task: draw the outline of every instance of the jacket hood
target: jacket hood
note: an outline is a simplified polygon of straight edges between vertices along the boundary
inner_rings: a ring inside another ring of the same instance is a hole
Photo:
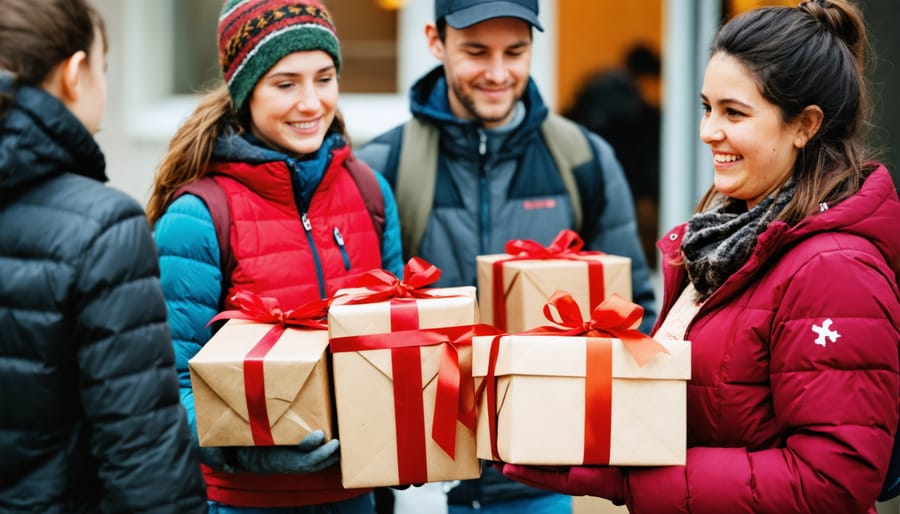
[[[451,111],[448,98],[448,86],[443,66],[439,65],[417,81],[410,90],[409,96],[411,115],[438,126],[450,135],[454,141],[464,141],[477,137],[476,132],[481,126],[480,122],[458,118]],[[548,115],[548,110],[533,79],[529,78],[525,91],[521,99],[526,111],[523,121],[510,134],[506,144],[513,147],[528,143],[529,139],[541,125]],[[466,144],[466,153],[470,146]]]
[[[879,164],[867,178],[858,192],[852,196],[820,213],[805,219],[785,232],[784,236],[788,242],[804,239],[820,232],[832,231],[843,232],[859,236],[873,243],[891,266],[898,278],[900,278],[900,231],[896,228],[900,217],[900,201],[890,174],[885,166]],[[760,244],[764,246],[765,242],[761,237]],[[767,236],[768,231],[762,235]]]
[[[42,89],[28,86],[16,86],[9,74],[0,74],[0,94],[13,97],[12,104],[4,119],[0,120],[0,194],[66,172],[74,173],[103,182],[107,180],[103,153],[92,136],[74,114],[57,99]]]

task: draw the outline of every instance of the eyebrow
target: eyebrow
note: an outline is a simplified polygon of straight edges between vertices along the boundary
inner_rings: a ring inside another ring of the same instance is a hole
[[[750,110],[755,110],[752,106],[742,101],[732,98],[724,98],[716,102],[720,105],[736,105],[740,106],[745,109]],[[705,94],[701,93],[700,96],[702,101],[707,103],[711,103]]]
[[[295,77],[303,75],[303,73],[301,73],[290,71],[276,71],[267,75],[266,78],[270,78],[282,76],[285,77]],[[317,75],[323,73],[330,72],[336,69],[335,65],[331,65],[320,68],[312,73]]]
[[[481,43],[477,41],[463,41],[459,46],[475,49],[484,49],[488,48],[488,45]],[[504,50],[516,49],[525,47],[529,46],[531,42],[527,40],[520,40],[504,48]]]

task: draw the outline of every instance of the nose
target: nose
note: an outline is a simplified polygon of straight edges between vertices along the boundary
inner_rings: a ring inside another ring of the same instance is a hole
[[[704,144],[710,144],[714,142],[721,141],[724,137],[724,132],[711,115],[708,115],[701,119],[700,126],[700,137]]]
[[[503,55],[498,55],[492,57],[489,61],[485,72],[485,76],[491,83],[501,84],[507,82],[508,72]]]
[[[317,111],[320,107],[321,103],[314,84],[310,83],[304,83],[299,88],[298,97],[296,103],[296,108],[302,112]]]

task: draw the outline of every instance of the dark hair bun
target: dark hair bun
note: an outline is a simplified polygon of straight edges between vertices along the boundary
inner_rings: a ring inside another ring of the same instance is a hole
[[[846,43],[859,62],[861,62],[866,50],[865,30],[860,12],[854,7],[845,1],[841,0],[808,0],[800,3],[798,8],[811,16],[821,25],[836,35]]]

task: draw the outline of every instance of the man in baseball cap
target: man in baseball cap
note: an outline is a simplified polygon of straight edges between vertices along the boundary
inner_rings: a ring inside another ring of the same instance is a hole
[[[645,309],[641,330],[649,333],[657,314],[647,263],[639,240],[629,186],[609,144],[580,125],[550,113],[530,75],[533,29],[544,31],[539,19],[538,0],[434,0],[434,20],[424,27],[428,48],[441,63],[413,84],[409,97],[413,120],[393,128],[372,140],[358,151],[356,156],[384,174],[395,191],[400,218],[404,257],[419,256],[442,269],[437,287],[472,285],[491,287],[477,282],[476,255],[504,253],[507,240],[528,238],[548,246],[561,229],[579,230],[586,248],[631,258],[633,299]],[[485,466],[481,479],[463,481],[448,491],[448,514],[540,514],[572,512],[572,497],[533,488],[506,478],[492,466]],[[565,183],[568,179],[575,183],[570,189]]]

